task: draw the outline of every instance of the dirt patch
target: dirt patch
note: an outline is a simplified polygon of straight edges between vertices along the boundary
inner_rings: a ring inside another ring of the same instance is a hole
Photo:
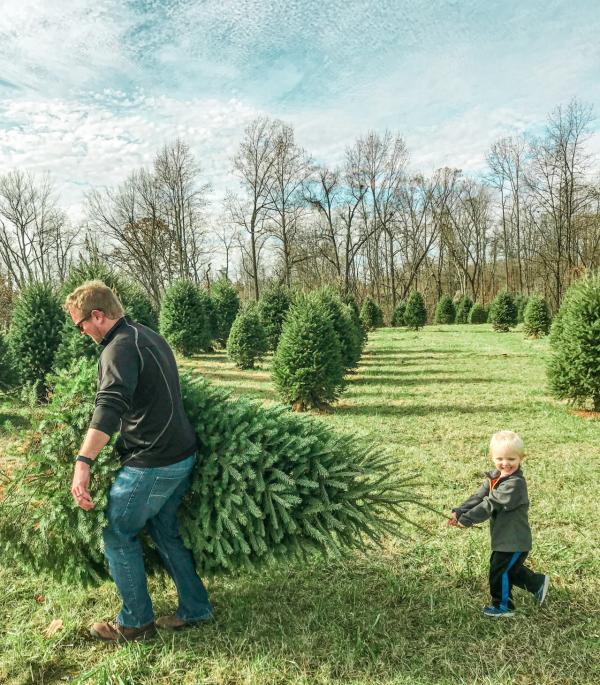
[[[600,420],[600,411],[582,410],[570,410],[569,414],[570,413],[585,419],[592,420]]]

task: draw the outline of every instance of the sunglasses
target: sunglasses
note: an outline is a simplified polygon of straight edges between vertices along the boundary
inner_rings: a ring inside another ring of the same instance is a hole
[[[92,316],[92,312],[91,312],[86,316],[84,317],[79,321],[75,323],[75,327],[81,332],[79,333],[83,333],[83,328],[82,324],[86,321]]]

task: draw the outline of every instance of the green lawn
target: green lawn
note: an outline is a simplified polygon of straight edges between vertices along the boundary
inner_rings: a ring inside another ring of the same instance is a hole
[[[199,684],[307,683],[545,685],[600,683],[600,557],[598,550],[600,511],[597,500],[599,421],[573,415],[566,406],[547,397],[544,369],[548,341],[525,341],[521,332],[496,334],[487,326],[431,326],[417,333],[387,328],[372,334],[360,366],[335,409],[321,418],[338,429],[366,435],[394,455],[402,472],[422,471],[421,490],[435,508],[446,511],[476,488],[488,464],[485,451],[491,432],[507,427],[520,433],[526,444],[534,544],[531,564],[552,576],[547,602],[541,609],[517,589],[518,614],[513,620],[492,621],[478,612],[487,599],[488,532],[485,528],[466,531],[445,528],[443,519],[422,510],[412,514],[428,531],[409,530],[410,539],[390,540],[385,548],[341,562],[317,559],[211,581],[209,588],[217,610],[216,623],[175,635],[164,633],[155,641],[118,648],[92,643],[85,635],[90,622],[113,617],[119,607],[114,588],[109,582],[96,590],[71,589],[0,566],[0,683]],[[223,354],[211,354],[182,363],[238,394],[247,394],[268,402],[276,400],[267,365],[255,371],[238,372]],[[157,614],[173,610],[176,597],[171,584],[163,578],[150,581]],[[0,404],[0,427],[9,419],[15,428],[0,437],[2,447],[15,440],[25,409]],[[43,636],[52,619],[62,619],[64,627],[51,638]]]

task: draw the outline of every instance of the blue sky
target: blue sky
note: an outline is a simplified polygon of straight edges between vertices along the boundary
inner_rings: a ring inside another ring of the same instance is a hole
[[[298,141],[321,161],[334,165],[342,159],[345,147],[370,129],[399,131],[407,140],[413,167],[427,172],[447,164],[475,172],[482,168],[488,146],[501,135],[540,129],[551,109],[576,97],[592,105],[600,116],[600,9],[594,0],[504,0],[386,0],[374,1],[226,0],[3,0],[0,15],[0,173],[15,167],[52,173],[65,205],[77,214],[86,188],[119,183],[134,168],[149,163],[159,146],[181,135],[191,146],[213,186],[216,207],[226,187],[236,185],[230,174],[230,162],[246,124],[260,113],[282,118],[295,126]],[[600,155],[600,125],[596,119],[589,150]]]

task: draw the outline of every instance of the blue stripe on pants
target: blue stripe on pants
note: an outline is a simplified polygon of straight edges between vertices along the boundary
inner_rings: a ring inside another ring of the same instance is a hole
[[[522,552],[515,552],[511,558],[506,568],[502,574],[501,583],[502,590],[502,594],[501,603],[499,608],[504,611],[508,610],[509,590],[509,580],[508,575],[510,570],[515,564],[521,556]]]

